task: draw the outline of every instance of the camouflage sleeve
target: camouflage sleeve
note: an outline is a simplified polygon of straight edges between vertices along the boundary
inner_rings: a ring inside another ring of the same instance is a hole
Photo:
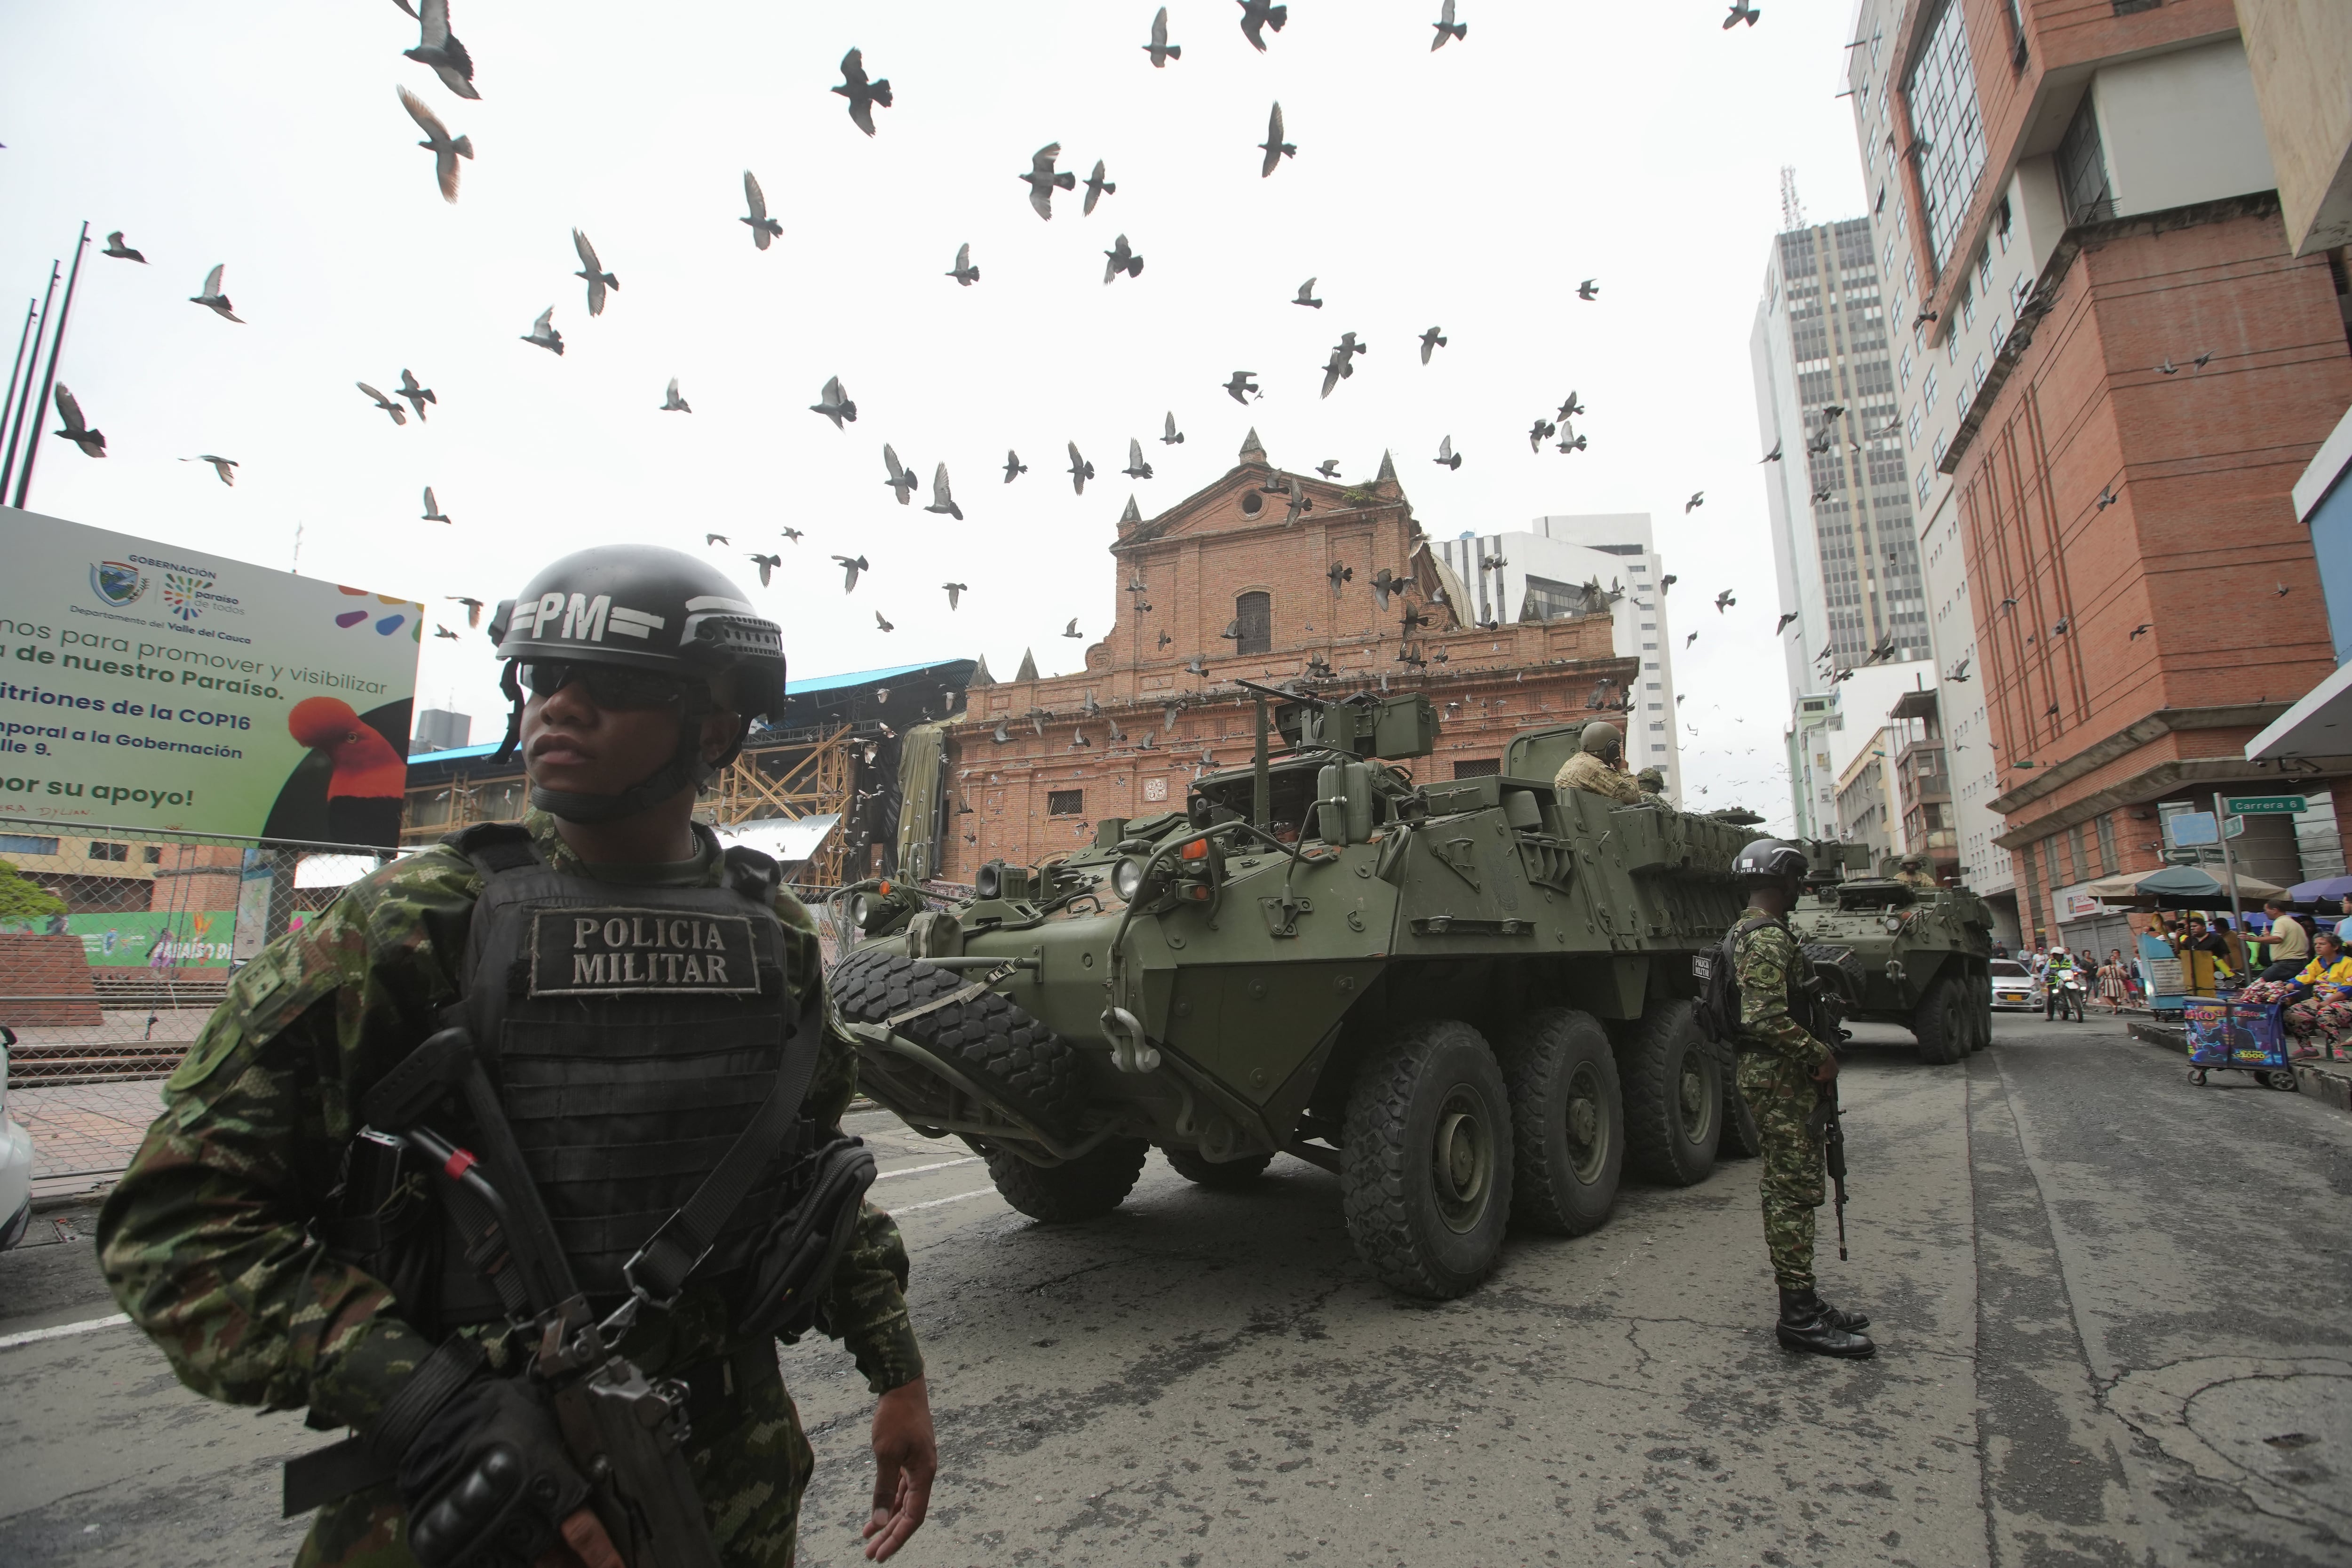
[[[923,1363],[905,1300],[910,1262],[895,1223],[885,1211],[870,1203],[863,1205],[857,1230],[837,1265],[823,1319],[828,1332],[843,1342],[874,1393],[885,1392],[923,1376]],[[857,1060],[854,1042],[845,1035],[828,996],[824,1005],[825,1038],[806,1104],[818,1124],[836,1128],[856,1090]],[[820,948],[811,913],[789,895],[780,895],[778,907],[792,949],[789,970],[805,984],[824,985]]]
[[[1808,1068],[1818,1066],[1832,1056],[1829,1047],[1806,1030],[1789,1011],[1789,974],[1800,956],[1789,935],[1776,925],[1761,925],[1740,939],[1735,951],[1735,973],[1740,998],[1740,1025],[1743,1035]]]
[[[98,1237],[101,1266],[121,1309],[162,1347],[184,1384],[212,1398],[276,1409],[309,1406],[329,1424],[355,1424],[371,1416],[431,1346],[391,1312],[390,1291],[373,1278],[326,1257],[310,1231],[320,1200],[340,1180],[341,1153],[356,1127],[348,1105],[355,1069],[373,1056],[376,1072],[417,1038],[429,1014],[432,914],[446,889],[420,856],[402,864],[409,898],[382,899],[355,887],[302,930],[278,939],[233,978],[226,997],[163,1089],[164,1108],[104,1206]]]

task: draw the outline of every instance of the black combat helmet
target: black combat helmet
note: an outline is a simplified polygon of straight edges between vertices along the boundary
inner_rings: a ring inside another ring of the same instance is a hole
[[[1732,868],[1734,875],[1742,880],[1778,880],[1790,877],[1801,877],[1809,870],[1809,862],[1805,853],[1796,846],[1782,840],[1765,838],[1750,842],[1737,856]]]
[[[778,625],[756,615],[736,584],[707,562],[661,546],[625,544],[594,547],[565,556],[538,572],[515,598],[500,602],[488,629],[507,666],[500,687],[514,704],[498,762],[510,759],[519,740],[524,700],[520,671],[524,665],[570,663],[615,666],[675,676],[682,697],[679,743],[670,758],[638,785],[608,796],[531,788],[531,804],[572,821],[606,821],[632,815],[690,783],[700,788],[737,754],[752,720],[782,714],[787,669]],[[700,719],[717,710],[733,711],[740,721],[733,742],[714,763],[700,756]]]

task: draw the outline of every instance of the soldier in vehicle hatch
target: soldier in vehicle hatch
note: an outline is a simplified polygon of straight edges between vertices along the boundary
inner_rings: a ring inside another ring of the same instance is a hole
[[[904,1300],[908,1258],[892,1220],[863,1200],[873,1160],[839,1129],[856,1061],[826,1000],[814,924],[764,856],[721,846],[691,815],[698,794],[738,752],[754,718],[780,714],[786,676],[780,634],[711,566],[667,549],[620,545],[582,551],[549,565],[492,620],[532,806],[520,823],[477,825],[354,882],[327,911],[246,965],[164,1091],[165,1109],[104,1208],[98,1239],[111,1289],[189,1386],[217,1400],[308,1412],[308,1425],[356,1435],[288,1465],[288,1512],[319,1510],[299,1561],[338,1567],[783,1568],[814,1458],[778,1368],[777,1345],[815,1327],[845,1342],[877,1398],[871,1432],[878,1472],[865,1552],[888,1558],[923,1522],[938,1458],[920,1358]]]
[[[1781,841],[1763,838],[1743,847],[1732,868],[1748,892],[1748,912],[1732,931],[1733,978],[1739,1000],[1736,1040],[1738,1084],[1757,1124],[1762,1153],[1761,1196],[1765,1236],[1779,1289],[1778,1340],[1790,1349],[1836,1356],[1864,1357],[1874,1352],[1865,1315],[1828,1306],[1816,1291],[1813,1266],[1815,1212],[1824,1201],[1824,1148],[1809,1120],[1839,1069],[1832,1047],[1807,1030],[1791,1005],[1806,961],[1784,918],[1800,895],[1808,863],[1803,850]]]
[[[1902,857],[1895,879],[1902,885],[1922,890],[1935,890],[1939,885],[1933,873],[1927,857],[1916,853]]]
[[[1622,771],[1622,735],[1617,727],[1602,721],[1587,724],[1580,734],[1579,753],[1570,756],[1555,775],[1554,788],[1580,790],[1627,805],[1642,805],[1643,794],[1635,780]]]

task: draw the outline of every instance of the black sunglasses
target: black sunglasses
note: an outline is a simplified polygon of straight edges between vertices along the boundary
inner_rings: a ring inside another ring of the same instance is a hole
[[[678,679],[667,674],[585,661],[544,660],[522,663],[520,673],[522,683],[534,697],[551,698],[576,680],[597,708],[617,710],[654,709],[681,700],[684,694]]]

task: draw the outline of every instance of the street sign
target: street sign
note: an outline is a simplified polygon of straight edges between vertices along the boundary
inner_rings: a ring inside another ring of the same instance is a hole
[[[2296,815],[2307,810],[2307,799],[2301,795],[2247,795],[2224,797],[2224,805],[2229,812],[2245,815]]]
[[[2164,825],[2165,836],[2174,847],[2183,847],[2198,845],[2211,845],[2220,842],[2219,826],[2214,814],[2207,812],[2178,813],[2167,818]]]
[[[2246,823],[2244,815],[2231,815],[2225,819],[2223,832],[2224,837],[2232,839],[2242,837],[2246,829]]]

